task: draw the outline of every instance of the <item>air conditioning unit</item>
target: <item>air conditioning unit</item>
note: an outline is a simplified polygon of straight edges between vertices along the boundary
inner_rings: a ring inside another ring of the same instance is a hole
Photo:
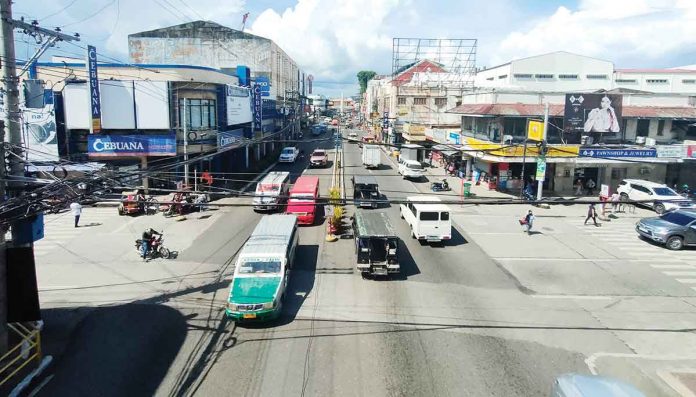
[[[642,136],[638,136],[640,137],[636,137],[636,144],[643,145],[646,143],[646,137]]]
[[[513,140],[514,139],[512,135],[504,135],[503,140],[504,143],[509,142],[511,143]]]
[[[581,145],[590,145],[593,143],[593,139],[591,136],[587,136],[581,136]]]
[[[645,138],[645,145],[648,146],[655,146],[656,144],[656,140],[653,138]]]

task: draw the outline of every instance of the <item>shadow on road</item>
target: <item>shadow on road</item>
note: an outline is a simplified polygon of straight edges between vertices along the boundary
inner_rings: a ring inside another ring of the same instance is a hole
[[[401,241],[399,247],[397,254],[400,266],[400,273],[393,276],[392,279],[397,280],[406,280],[407,278],[421,273],[419,268],[408,247],[403,241]]]
[[[39,396],[149,396],[154,395],[182,346],[187,334],[187,321],[177,310],[162,305],[128,304],[121,306],[98,308],[87,315],[78,325],[72,334],[64,353],[54,365],[54,376],[40,392]]]

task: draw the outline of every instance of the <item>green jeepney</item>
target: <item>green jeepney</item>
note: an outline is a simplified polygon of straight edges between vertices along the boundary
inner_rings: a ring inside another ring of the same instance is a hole
[[[237,258],[226,311],[227,316],[235,321],[256,320],[269,320],[277,318],[282,310],[282,300],[288,285],[291,270],[298,242],[297,219],[296,215],[268,215],[263,217],[240,252]]]

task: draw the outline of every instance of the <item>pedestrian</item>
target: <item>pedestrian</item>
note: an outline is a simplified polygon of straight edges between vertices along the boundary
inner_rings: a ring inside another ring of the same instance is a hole
[[[71,210],[74,217],[74,226],[75,228],[79,227],[78,225],[81,214],[82,208],[81,204],[76,200],[70,204],[70,210]]]
[[[529,235],[532,228],[535,217],[533,214],[532,210],[529,210],[527,214],[525,216],[520,222],[524,227],[523,233],[524,232],[525,232]]]
[[[621,206],[620,195],[616,192],[614,192],[611,197],[612,207],[612,213],[616,213],[620,211],[621,210]]]
[[[588,213],[586,218],[584,222],[585,225],[587,225],[588,220],[592,219],[594,223],[595,226],[600,226],[597,222],[596,218],[597,216],[595,205],[596,204],[592,203],[590,205],[589,203]]]
[[[575,195],[579,196],[582,195],[583,185],[582,181],[581,179],[577,179],[575,186]]]
[[[587,194],[588,196],[592,196],[593,194],[594,188],[597,186],[592,178],[589,178],[586,184]]]

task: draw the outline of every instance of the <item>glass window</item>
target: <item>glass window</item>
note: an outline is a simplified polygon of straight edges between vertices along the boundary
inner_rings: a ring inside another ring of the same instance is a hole
[[[447,98],[435,98],[435,105],[438,107],[443,107],[447,105]]]
[[[650,120],[646,119],[639,119],[637,121],[636,136],[639,137],[644,136],[642,137],[647,137],[649,134],[649,130]]]
[[[681,197],[681,196],[677,194],[674,190],[664,187],[666,188],[653,188],[655,194],[663,196],[674,196]]]
[[[216,101],[212,99],[187,99],[186,120],[189,129],[217,129],[216,106]],[[184,103],[184,99],[179,99],[179,125],[183,125],[183,118],[184,111],[183,107]]]
[[[601,74],[590,74],[586,75],[587,80],[588,79],[593,79],[598,80],[602,79],[607,79],[607,75]]]
[[[406,97],[398,97],[397,100],[397,104],[400,105],[406,105]]]
[[[414,98],[414,105],[425,105],[426,103],[426,98],[422,97],[417,97],[419,98]]]
[[[441,212],[440,215],[440,219],[444,221],[449,220],[449,213],[447,212]]]
[[[422,212],[420,213],[420,217],[419,219],[423,221],[438,221],[439,219],[439,213],[437,212]]]
[[[263,261],[259,260],[257,261],[246,261],[241,264],[239,271],[240,274],[252,274],[257,273],[276,274],[280,273],[281,267],[281,263],[278,261]]]
[[[660,218],[668,222],[683,226],[685,226],[694,221],[696,218],[687,215],[682,213],[676,212],[670,212],[661,216]]]
[[[659,120],[658,123],[657,135],[659,136],[663,136],[663,132],[665,125],[665,120]]]

